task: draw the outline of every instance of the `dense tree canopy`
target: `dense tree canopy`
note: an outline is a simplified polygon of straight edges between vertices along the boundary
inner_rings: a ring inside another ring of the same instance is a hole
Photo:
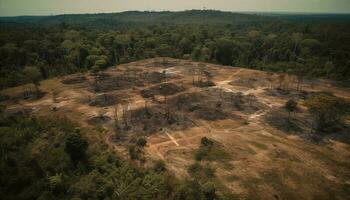
[[[166,56],[178,58],[185,58],[228,65],[254,68],[259,69],[297,73],[300,67],[304,69],[303,74],[311,76],[321,76],[345,80],[350,78],[349,22],[345,21],[337,22],[330,21],[302,22],[283,21],[275,18],[244,14],[227,13],[216,11],[187,11],[178,13],[166,12],[155,13],[149,12],[129,12],[117,14],[95,15],[68,15],[38,18],[0,18],[4,25],[0,32],[0,71],[1,77],[0,82],[1,88],[17,85],[29,81],[23,70],[25,66],[36,66],[44,78],[97,68],[102,69],[106,67],[139,59],[161,56]],[[15,22],[22,23],[27,26],[19,26]],[[83,24],[89,25],[89,29],[82,27]]]
[[[139,169],[132,164],[117,157],[101,142],[87,138],[90,132],[78,131],[75,125],[66,119],[34,118],[25,116],[7,117],[0,113],[0,198],[9,200],[26,199],[43,199],[47,200],[66,199],[111,199],[140,200],[169,199],[184,200],[201,199],[205,200],[221,199],[216,193],[216,189],[205,183],[199,183],[195,181],[178,181],[167,172],[164,161],[157,161],[152,169]]]

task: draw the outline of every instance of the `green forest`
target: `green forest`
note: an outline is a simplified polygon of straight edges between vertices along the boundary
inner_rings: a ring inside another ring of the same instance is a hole
[[[322,77],[337,80],[350,80],[350,74],[350,23],[347,15],[318,17],[310,15],[267,16],[254,14],[241,14],[209,10],[205,11],[194,10],[179,12],[130,12],[107,14],[66,15],[39,17],[4,17],[0,18],[1,27],[0,32],[0,88],[15,86],[29,81],[23,70],[27,66],[35,67],[40,71],[41,79],[94,69],[98,70],[124,63],[141,59],[162,56],[188,59],[241,67],[278,72],[285,72],[307,77]]]
[[[33,82],[38,96],[40,92],[40,81],[76,73],[91,72],[96,75],[99,71],[122,64],[149,58],[162,57],[176,58],[272,72],[282,72],[294,75],[301,79],[323,78],[345,83],[350,81],[350,15],[301,15],[247,14],[207,10],[191,10],[178,12],[143,12],[135,11],[105,14],[88,14],[45,16],[0,17],[0,90]],[[0,199],[12,200],[23,199],[53,200],[64,199],[81,200],[90,199],[113,200],[117,199],[126,200],[228,200],[240,198],[224,190],[226,186],[213,181],[214,169],[198,163],[202,160],[229,159],[229,155],[216,143],[205,137],[201,138],[199,149],[195,150],[195,163],[187,169],[190,179],[181,180],[172,175],[163,160],[152,161],[152,166],[142,166],[140,159],[134,159],[148,141],[142,138],[129,148],[130,160],[117,155],[99,136],[103,130],[87,128],[66,117],[55,115],[56,107],[49,112],[48,116],[30,115],[25,112],[12,115],[5,114],[5,106],[0,105]],[[323,93],[306,104],[319,118],[322,128],[327,128],[344,109],[335,96]],[[298,109],[298,103],[290,100],[285,105],[289,123]],[[217,184],[224,189],[218,190]],[[215,106],[221,109],[221,103]],[[145,99],[145,110],[148,105]],[[249,124],[248,119],[243,122]]]
[[[1,149],[0,172],[0,197],[7,200],[30,199],[50,200],[61,199],[72,199],[76,200],[83,199],[121,199],[126,200],[131,199],[150,200],[159,199],[194,200],[232,199],[229,195],[218,195],[212,183],[207,180],[203,181],[198,179],[183,181],[179,181],[167,172],[163,162],[156,162],[151,169],[143,169],[119,158],[114,153],[109,151],[107,145],[102,142],[93,141],[92,137],[96,132],[84,129],[80,129],[78,125],[71,122],[67,118],[31,117],[22,114],[15,117],[7,117],[1,112],[0,120],[0,145]]]

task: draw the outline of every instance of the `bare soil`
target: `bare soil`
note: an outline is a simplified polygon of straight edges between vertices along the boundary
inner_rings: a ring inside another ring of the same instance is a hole
[[[329,135],[322,135],[311,131],[312,121],[304,103],[306,98],[316,92],[327,91],[350,102],[350,90],[328,80],[305,80],[301,91],[296,91],[297,82],[295,77],[289,76],[281,83],[280,75],[242,68],[206,64],[206,70],[212,74],[212,84],[200,88],[197,81],[193,84],[193,71],[199,68],[197,62],[167,58],[155,58],[125,64],[110,68],[98,74],[87,74],[48,80],[42,82],[40,88],[45,94],[41,99],[13,99],[23,92],[24,86],[8,89],[0,92],[7,97],[1,103],[6,104],[8,113],[24,110],[36,115],[54,115],[67,117],[87,128],[100,130],[99,135],[92,131],[90,137],[105,142],[112,151],[126,159],[129,157],[127,148],[131,142],[140,137],[147,137],[147,145],[144,150],[145,162],[140,167],[150,167],[155,160],[163,159],[168,170],[180,179],[189,178],[187,168],[195,162],[195,153],[199,147],[201,138],[207,137],[219,144],[222,151],[229,155],[228,159],[212,159],[201,163],[216,168],[213,180],[220,192],[229,192],[239,199],[347,199],[350,195],[350,146],[348,140],[349,136],[350,116],[345,117],[343,126]],[[291,97],[298,101],[299,109],[288,122],[288,114],[282,107]]]

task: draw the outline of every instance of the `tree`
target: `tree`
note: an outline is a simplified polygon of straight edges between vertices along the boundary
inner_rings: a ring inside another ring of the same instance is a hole
[[[283,85],[284,82],[286,78],[286,74],[280,74],[278,75],[279,89],[282,89]]]
[[[39,94],[40,90],[39,88],[41,76],[41,72],[40,71],[37,67],[33,66],[26,66],[23,71],[25,75],[30,82],[34,84],[36,91],[37,94]]]
[[[183,55],[191,53],[192,49],[192,45],[191,41],[186,38],[182,38],[182,39],[179,43],[179,45],[181,49]]]
[[[139,138],[136,143],[136,145],[142,148],[144,148],[146,146],[147,142],[146,138],[142,137],[143,138]]]
[[[66,140],[65,146],[65,150],[69,155],[74,165],[75,167],[79,161],[83,161],[86,157],[86,151],[88,147],[88,143],[81,135],[79,130],[77,128],[77,130],[68,136]]]
[[[303,64],[297,63],[296,64],[295,71],[297,78],[297,89],[298,91],[302,90],[303,82],[304,78],[306,75],[306,71],[305,66],[301,65]]]
[[[222,64],[227,65],[231,65],[233,62],[233,54],[234,46],[232,41],[228,39],[224,38],[220,39],[216,42],[217,49],[215,53],[216,60]]]
[[[206,198],[206,200],[213,200],[217,199],[216,188],[215,189],[215,184],[210,182],[206,182],[208,183],[204,184],[203,189],[204,194]]]
[[[164,161],[162,160],[158,160],[154,163],[153,168],[153,170],[157,172],[162,172],[166,170],[166,166]]]
[[[191,181],[189,181],[182,185],[181,186],[175,194],[174,199],[175,200],[205,200],[205,197],[203,193],[201,185],[195,180]]]
[[[292,99],[290,100],[288,100],[285,105],[285,108],[288,112],[288,120],[290,123],[290,119],[291,113],[295,112],[297,108],[297,102]]]
[[[250,31],[249,31],[247,35],[250,40],[254,42],[260,37],[260,31],[254,30]]]
[[[303,38],[303,34],[301,33],[293,33],[291,37],[293,42],[294,42],[294,46],[293,51],[295,55],[298,47],[298,46],[302,40]]]
[[[321,130],[325,130],[328,126],[329,129],[331,127],[339,121],[345,113],[343,106],[344,103],[343,100],[329,93],[321,93],[316,95],[315,95],[308,99],[307,99],[305,103],[309,110],[314,116],[316,120],[317,125],[317,129]]]
[[[128,148],[130,159],[135,160],[139,158],[140,157],[139,152],[140,154],[140,150],[134,145],[130,145]]]
[[[107,61],[104,59],[100,59],[95,61],[95,65],[99,67],[101,69],[105,68],[107,65]]]
[[[330,72],[334,69],[334,65],[333,62],[329,61],[328,62],[327,61],[325,65],[326,77],[329,78],[330,76]]]
[[[212,146],[214,144],[212,140],[208,139],[207,137],[203,137],[202,139],[201,137],[201,145],[206,146]]]
[[[96,90],[97,90],[99,86],[98,84],[99,78],[98,80],[98,75],[101,69],[99,66],[95,65],[91,68],[91,72],[94,79],[95,89]]]
[[[202,86],[203,80],[203,76],[205,73],[206,68],[206,64],[202,63],[199,63],[198,66],[198,80],[199,86]]]

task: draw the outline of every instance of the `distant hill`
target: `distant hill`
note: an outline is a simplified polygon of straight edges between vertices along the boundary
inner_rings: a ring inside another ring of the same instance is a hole
[[[268,16],[284,20],[292,21],[297,22],[305,22],[309,23],[316,22],[350,22],[350,14],[336,14],[316,13],[270,13],[267,12],[263,13],[253,13],[255,14],[264,16]]]
[[[106,27],[125,27],[145,25],[168,24],[215,24],[219,25],[236,24],[247,24],[265,21],[269,21],[274,18],[267,16],[253,14],[249,14],[226,12],[211,10],[190,10],[188,11],[173,12],[167,11],[160,12],[136,11],[130,11],[118,13],[96,14],[73,14],[49,16],[30,16],[8,17],[1,17],[0,20],[1,25],[23,24],[40,25],[56,25],[64,23],[71,25],[90,27],[99,27],[97,28]]]

